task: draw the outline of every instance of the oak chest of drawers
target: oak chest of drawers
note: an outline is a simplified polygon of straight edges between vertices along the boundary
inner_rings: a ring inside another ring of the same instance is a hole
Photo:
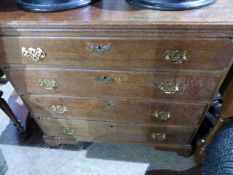
[[[71,11],[47,14],[30,13],[17,10],[10,13],[4,12],[0,13],[0,65],[30,110],[31,114],[44,132],[44,140],[51,146],[57,146],[61,144],[71,144],[81,141],[97,141],[121,143],[147,144],[159,148],[178,151],[191,151],[191,143],[217,90],[224,78],[232,62],[233,44],[231,40],[233,33],[233,13],[225,14],[220,10],[225,8],[233,11],[233,6],[228,5],[229,0],[219,0],[215,5],[197,10],[180,12],[165,12],[140,9],[129,5],[123,0],[102,0],[90,6]],[[8,8],[17,8],[8,2]]]

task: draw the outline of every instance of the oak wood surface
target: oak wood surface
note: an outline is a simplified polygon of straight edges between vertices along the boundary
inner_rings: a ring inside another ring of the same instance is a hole
[[[139,69],[137,68],[150,69],[158,68],[160,69],[195,70],[221,70],[225,69],[231,59],[232,48],[233,44],[229,39],[182,39],[178,38],[174,39],[165,38],[161,39],[157,38],[139,37],[120,37],[106,38],[102,37],[98,38],[58,37],[47,38],[45,37],[2,37],[0,40],[2,47],[0,47],[0,51],[1,55],[0,64],[7,64],[11,66],[13,64],[42,66],[47,65],[51,67],[56,66],[69,66],[83,68],[94,68]],[[180,64],[173,64],[167,60],[165,60],[165,55],[166,51],[172,51],[187,52],[189,60],[185,61]],[[27,48],[41,48],[45,54],[45,58],[36,62],[29,58],[24,56],[21,51],[23,47]],[[90,50],[91,45],[100,46],[98,45],[106,46],[111,45],[111,49],[103,53],[97,53]]]
[[[77,26],[90,25],[111,26],[115,24],[118,25],[127,25],[125,26],[134,25],[144,27],[147,25],[161,24],[166,25],[172,25],[176,24],[193,26],[198,25],[203,25],[207,26],[212,25],[220,25],[220,27],[225,24],[228,28],[230,25],[232,30],[233,18],[233,14],[231,13],[233,10],[233,5],[231,0],[219,0],[214,4],[210,6],[204,8],[193,10],[175,12],[163,11],[157,11],[149,10],[132,6],[128,4],[125,0],[104,0],[98,1],[89,6],[82,8],[74,10],[56,13],[35,13],[25,12],[17,8],[13,0],[2,0],[0,5],[1,9],[0,18],[0,22],[1,26],[14,26],[27,25],[33,27],[38,26],[42,26],[47,28],[55,25],[64,26],[68,26],[72,25]]]
[[[220,75],[187,73],[172,73],[160,71],[147,72],[143,71],[135,72],[131,71],[89,70],[63,69],[64,70],[56,69],[32,69],[10,68],[6,70],[8,76],[13,83],[14,86],[20,94],[46,94],[61,95],[85,97],[113,97],[120,98],[143,99],[162,99],[194,101],[201,103],[208,103],[213,97],[221,77]],[[180,90],[174,94],[165,94],[164,91],[160,90],[160,85],[165,84],[170,84],[174,85],[179,85]],[[40,86],[40,80],[54,80],[58,83],[58,87],[54,89],[46,89]],[[106,82],[98,81],[99,77],[103,77],[104,79],[109,78],[112,82]]]
[[[93,141],[97,140],[102,141],[116,141],[130,143],[135,143],[154,144],[158,143],[163,144],[168,144],[170,143],[175,144],[179,144],[184,145],[189,143],[191,138],[190,138],[195,128],[183,127],[172,127],[145,125],[130,124],[126,123],[102,122],[79,120],[52,119],[51,118],[45,119],[40,118],[36,120],[46,135],[52,136],[71,137],[81,140]],[[152,138],[153,133],[166,133],[166,139],[162,141],[158,141]],[[72,134],[66,134],[70,132]]]
[[[0,63],[2,67],[7,67],[7,74],[20,95],[43,95],[37,103],[45,100],[43,96],[51,95],[47,99],[45,104],[51,105],[55,98],[60,102],[65,102],[67,106],[76,103],[83,98],[89,98],[93,107],[98,109],[98,103],[104,97],[111,100],[117,98],[117,103],[124,106],[119,112],[108,115],[98,110],[95,115],[100,114],[99,121],[84,121],[89,118],[74,119],[75,113],[81,114],[77,109],[69,118],[57,119],[51,113],[47,113],[47,109],[37,118],[38,122],[49,137],[56,136],[53,143],[71,143],[80,140],[134,143],[160,145],[160,147],[180,150],[189,147],[192,139],[197,130],[196,125],[182,124],[189,119],[191,123],[201,124],[202,116],[195,117],[198,113],[202,113],[201,107],[210,103],[216,91],[228,70],[232,57],[233,17],[233,5],[231,0],[219,0],[213,5],[200,9],[175,12],[147,10],[129,5],[123,0],[102,0],[83,8],[57,13],[37,13],[25,12],[17,8],[13,0],[2,0],[0,4]],[[155,104],[163,109],[173,109],[175,113],[180,114],[177,120],[166,124],[153,125],[150,116]],[[180,65],[171,65],[161,60],[163,52],[168,49],[189,50],[191,55],[190,60]],[[46,57],[43,61],[35,63],[21,56],[21,47],[41,47],[46,53]],[[161,93],[157,87],[164,82],[178,83],[182,86],[180,92],[172,95],[166,95]],[[112,44],[112,50],[101,55],[92,53],[86,53],[89,42],[96,44]],[[39,86],[38,80],[43,78],[54,79],[59,82],[59,88],[52,90],[46,90]],[[153,131],[167,133],[168,137],[165,143],[153,142],[149,137]],[[64,135],[64,127],[81,130],[73,135],[70,140],[62,139]],[[146,124],[132,124],[132,117],[136,112],[143,115],[145,111],[149,112],[141,118],[134,117],[136,121]],[[96,81],[99,76],[113,78],[111,83],[103,83]],[[124,105],[143,106],[131,111]],[[175,106],[185,104],[186,109],[182,111]],[[121,110],[128,116],[127,120],[122,116],[118,117]],[[29,102],[29,106],[34,112],[37,106]],[[108,122],[102,122],[109,116],[113,119]],[[170,101],[165,103],[161,103],[161,98]],[[188,108],[193,113],[187,114]],[[128,70],[137,68],[142,70]],[[35,66],[35,69],[26,68]],[[92,117],[89,112],[87,117]],[[181,119],[182,115],[188,115]],[[183,126],[172,126],[177,124]],[[65,95],[74,97],[64,97]],[[81,104],[85,105],[84,100]],[[145,69],[154,69],[153,71]]]
[[[23,98],[30,108],[31,113],[33,117],[41,117],[39,118],[47,117],[65,119],[81,119],[85,120],[106,121],[120,122],[153,124],[160,125],[170,125],[189,126],[193,127],[198,126],[205,111],[206,105],[198,104],[177,103],[173,103],[169,101],[153,101],[129,100],[105,98],[96,99],[94,98],[83,98],[61,97],[47,96],[34,95],[30,96],[22,96]],[[162,111],[170,113],[170,118],[167,120],[162,120],[156,117],[156,111],[161,112]],[[67,111],[60,113],[53,110],[52,106],[63,106],[67,107]]]

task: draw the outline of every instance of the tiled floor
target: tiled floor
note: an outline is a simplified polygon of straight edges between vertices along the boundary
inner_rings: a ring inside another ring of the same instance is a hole
[[[195,164],[192,157],[188,158],[184,158],[176,155],[175,153],[158,151],[151,147],[147,146],[102,144],[96,143],[91,145],[85,149],[82,149],[83,144],[72,146],[64,146],[59,149],[49,149],[42,141],[40,132],[36,130],[32,138],[25,140],[20,140],[14,127],[7,117],[0,111],[0,146],[8,164],[9,169],[6,175],[144,175],[147,170],[162,169],[170,169],[179,171],[189,169],[195,166]],[[9,84],[4,89],[6,97],[13,91]]]

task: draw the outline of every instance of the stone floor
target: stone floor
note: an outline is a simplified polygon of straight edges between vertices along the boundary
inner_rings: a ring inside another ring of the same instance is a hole
[[[185,158],[179,156],[174,153],[159,151],[149,146],[144,146],[112,144],[106,144],[94,143],[84,149],[83,147],[87,147],[85,143],[69,146],[63,146],[58,149],[49,149],[43,142],[41,138],[42,134],[39,130],[35,129],[33,136],[26,140],[20,139],[14,127],[7,117],[0,111],[0,147],[8,164],[8,170],[6,175],[83,175],[144,175],[149,170],[154,170],[169,169],[177,171],[183,171],[196,166],[193,161],[193,157]],[[9,83],[7,86],[1,87],[5,93],[5,98],[6,100],[13,90]]]

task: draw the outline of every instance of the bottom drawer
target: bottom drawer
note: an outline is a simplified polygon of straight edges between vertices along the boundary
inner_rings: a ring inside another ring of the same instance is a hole
[[[165,143],[174,144],[189,144],[191,141],[193,133],[196,128],[181,127],[171,126],[173,127],[165,126],[139,125],[139,124],[116,123],[104,122],[99,122],[80,120],[75,120],[55,119],[47,118],[39,119],[37,118],[36,120],[46,135],[53,136],[62,136],[67,137],[67,136],[81,140],[88,141],[108,141],[117,142],[134,143],[138,143],[153,144],[160,143],[167,144]]]

